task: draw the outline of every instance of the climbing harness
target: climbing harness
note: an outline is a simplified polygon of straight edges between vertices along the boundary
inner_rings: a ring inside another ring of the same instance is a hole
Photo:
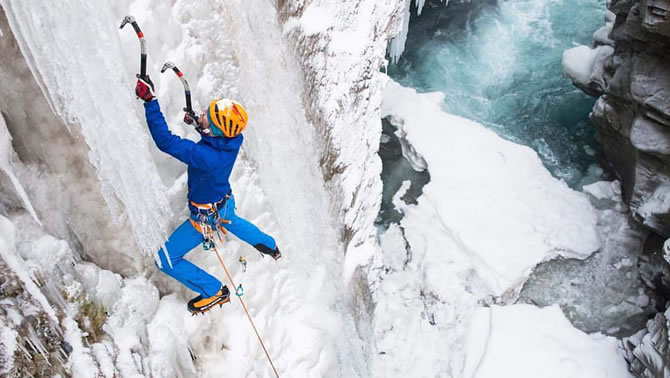
[[[191,223],[195,229],[203,235],[204,239],[202,244],[205,251],[210,250],[214,248],[214,241],[213,237],[215,231],[219,230],[225,234],[227,232],[223,226],[223,224],[231,224],[230,220],[224,219],[227,208],[227,200],[231,197],[228,193],[223,199],[217,202],[209,204],[200,204],[190,201],[190,205],[193,216],[189,218]],[[224,211],[223,217],[219,215],[219,209]],[[193,218],[196,217],[197,221]]]
[[[245,303],[242,297],[244,293],[242,285],[236,285],[219,252],[214,237],[216,236],[219,242],[223,243],[223,236],[226,232],[225,228],[220,223],[228,223],[223,217],[219,217],[218,211],[223,207],[225,216],[226,203],[229,196],[228,194],[224,199],[214,204],[209,204],[203,205],[190,202],[199,211],[198,218],[199,222],[195,222],[191,217],[191,222],[206,240],[211,240],[211,248],[215,253],[232,287],[236,288],[235,293],[240,302],[245,313],[269,362],[277,378],[279,378],[279,375],[259,332],[256,327]],[[210,219],[215,222],[213,228]]]

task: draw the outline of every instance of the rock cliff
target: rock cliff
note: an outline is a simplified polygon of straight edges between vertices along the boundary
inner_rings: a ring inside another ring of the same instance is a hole
[[[664,237],[670,234],[670,2],[666,0],[639,1],[615,0],[608,5],[612,14],[608,15],[606,25],[594,34],[595,49],[591,53],[591,69],[587,79],[565,70],[574,83],[588,93],[599,97],[590,117],[595,124],[609,165],[622,180],[624,200],[628,203],[635,218],[652,230]]]
[[[598,98],[591,114],[608,164],[621,180],[624,200],[629,206],[633,217],[662,238],[670,237],[670,0],[613,0],[607,5],[611,12],[606,19],[606,25],[594,34],[594,49],[582,54],[580,59],[573,60],[571,54],[578,53],[576,49],[568,50],[564,56],[565,72],[579,88]],[[670,377],[667,311],[649,320],[645,329],[624,341],[623,346],[633,374],[642,377]],[[587,68],[580,70],[578,62],[585,64]]]

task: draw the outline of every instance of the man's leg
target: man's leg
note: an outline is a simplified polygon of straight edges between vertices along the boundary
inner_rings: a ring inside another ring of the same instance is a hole
[[[167,260],[164,249],[159,250],[159,254],[161,261],[161,270],[177,280],[192,290],[198,293],[204,298],[214,296],[222,286],[220,281],[184,258],[184,255],[194,248],[204,240],[203,236],[192,225],[188,219],[175,230],[168,240],[165,245],[170,258],[170,262]]]
[[[229,223],[224,223],[223,227],[234,235],[240,239],[253,246],[262,253],[267,254],[273,254],[277,247],[274,238],[264,233],[256,226],[250,222],[236,215],[234,211],[235,205],[234,199],[231,195],[227,203],[223,218],[231,222]]]

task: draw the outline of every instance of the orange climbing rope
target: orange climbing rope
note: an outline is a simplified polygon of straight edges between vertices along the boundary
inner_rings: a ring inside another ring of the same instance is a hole
[[[272,360],[266,347],[254,323],[246,305],[242,298],[242,295],[237,295],[237,289],[236,294],[245,312],[256,335],[260,344],[261,345],[270,364],[277,378],[279,378],[279,375]],[[235,283],[232,277],[219,253],[215,243],[213,243],[213,248],[221,265],[223,268],[233,288],[238,288]],[[219,241],[223,242],[222,237],[218,229],[216,231]],[[210,231],[212,229],[208,227]]]

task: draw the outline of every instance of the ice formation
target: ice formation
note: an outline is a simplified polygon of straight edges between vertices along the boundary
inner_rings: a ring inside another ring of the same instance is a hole
[[[388,52],[393,63],[397,62],[404,51],[407,40],[407,34],[409,30],[409,26],[411,15],[411,6],[413,2],[417,10],[417,16],[420,16],[425,4],[425,0],[403,0],[404,6],[404,10],[401,16],[401,28],[397,35],[389,42]],[[439,0],[444,2],[444,6],[448,6],[450,0]]]
[[[114,216],[128,215],[138,244],[143,253],[152,254],[166,238],[166,220],[170,215],[164,186],[161,182],[149,153],[147,134],[142,127],[142,121],[137,112],[128,110],[136,108],[133,97],[128,96],[128,75],[118,67],[124,67],[124,57],[115,24],[100,21],[116,19],[110,7],[102,7],[98,4],[69,2],[42,4],[36,8],[32,2],[1,1],[13,32],[34,74],[38,77],[54,111],[70,124],[78,124],[90,149],[90,160],[96,168],[102,184],[102,192]],[[96,14],[98,17],[89,17],[85,14]]]
[[[13,155],[15,154],[11,146],[12,140],[4,120],[4,117],[0,113],[0,168],[10,179],[16,192],[19,196],[23,205],[29,212],[34,219],[39,223],[41,223],[29,198],[25,190],[12,168],[11,164],[11,160],[15,158]]]

